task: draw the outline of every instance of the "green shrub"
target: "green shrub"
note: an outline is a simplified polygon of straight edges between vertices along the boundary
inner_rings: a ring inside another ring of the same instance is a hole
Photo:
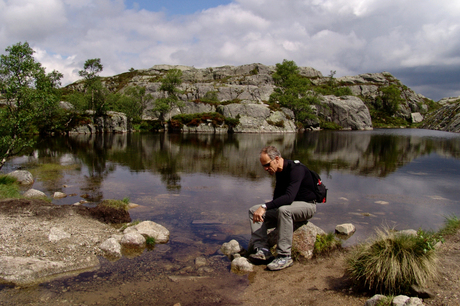
[[[437,275],[437,256],[434,249],[427,247],[434,241],[429,237],[425,237],[418,235],[411,235],[399,234],[389,229],[382,230],[377,230],[377,235],[367,243],[359,245],[352,251],[347,259],[347,268],[355,282],[366,287],[371,291],[394,294],[407,293],[411,285],[423,286]]]
[[[146,243],[147,247],[151,248],[155,246],[156,242],[154,237],[150,237],[150,236],[146,238]]]
[[[329,130],[341,130],[343,127],[333,122],[321,122],[320,124],[320,128],[322,129]]]
[[[342,241],[338,238],[336,237],[334,233],[330,233],[323,235],[319,235],[319,234],[316,236],[316,240],[314,246],[314,253],[317,255],[321,254],[328,253],[340,247],[341,247]]]

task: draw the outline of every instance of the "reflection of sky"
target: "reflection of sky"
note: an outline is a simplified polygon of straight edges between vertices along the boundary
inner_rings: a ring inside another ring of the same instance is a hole
[[[99,195],[105,199],[122,199],[126,197],[142,206],[129,211],[133,219],[152,220],[171,228],[176,236],[190,232],[194,221],[213,221],[221,227],[203,231],[225,232],[230,235],[249,235],[247,211],[250,206],[268,201],[272,196],[273,180],[263,170],[258,161],[259,148],[265,144],[276,144],[288,156],[294,156],[316,169],[329,169],[328,174],[320,173],[329,190],[327,204],[318,204],[317,214],[311,221],[328,232],[332,232],[338,223],[354,223],[358,230],[349,243],[369,236],[375,227],[384,224],[401,229],[412,228],[437,229],[443,225],[444,216],[451,214],[460,215],[458,183],[460,178],[460,160],[445,156],[457,156],[459,134],[422,130],[402,130],[379,130],[364,132],[333,132],[292,135],[239,135],[215,140],[202,136],[172,135],[163,142],[156,136],[135,134],[130,137],[137,139],[128,144],[126,136],[117,136],[115,143],[124,143],[121,147],[108,146],[109,150],[89,150],[88,155],[60,152],[60,162],[66,164],[80,161],[81,170],[66,173],[54,185],[38,181],[32,187],[44,191],[49,195],[58,190],[75,195],[52,202],[59,204],[72,204],[82,199],[81,195],[85,193]],[[390,155],[390,161],[385,160],[385,156],[372,155],[367,164],[363,162],[367,148],[371,142],[367,141],[360,147],[356,145],[363,137],[383,134],[401,137],[401,141],[390,143],[397,145],[395,152],[405,154],[399,158]],[[349,165],[361,165],[369,168],[372,174],[388,161],[390,170],[383,176],[359,176],[359,166],[355,169],[346,165],[337,167],[333,161],[337,158],[350,161]],[[19,166],[30,158],[15,158],[7,165],[7,169]],[[89,170],[94,158],[103,171],[99,173]],[[432,150],[417,151],[418,146],[436,148],[436,153]],[[174,161],[171,173],[160,169],[168,169],[168,160]],[[418,137],[440,140],[431,143],[420,141]],[[183,145],[181,139],[194,140]],[[104,152],[103,158],[99,158],[99,152]],[[175,182],[177,186],[165,186]],[[328,152],[334,152],[334,156],[330,157]],[[135,170],[129,168],[143,165]],[[65,145],[54,145],[65,149]]]
[[[460,161],[441,157],[435,154],[417,158],[412,162],[400,168],[395,172],[384,178],[366,177],[352,175],[333,171],[328,178],[324,178],[329,189],[328,198],[328,203],[323,206],[318,206],[320,220],[316,222],[327,231],[333,230],[336,224],[344,222],[350,222],[356,224],[358,229],[362,229],[361,233],[357,232],[357,238],[367,237],[372,230],[374,226],[386,225],[400,229],[414,228],[413,229],[435,230],[443,225],[444,217],[453,214],[460,216],[460,207],[458,183],[460,179]]]

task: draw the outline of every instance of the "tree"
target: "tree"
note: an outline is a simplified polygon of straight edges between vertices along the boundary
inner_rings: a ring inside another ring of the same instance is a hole
[[[318,97],[312,93],[310,81],[299,74],[298,67],[294,61],[283,60],[283,64],[277,63],[276,66],[276,71],[273,75],[273,79],[278,86],[270,96],[269,101],[271,103],[278,103],[282,106],[291,109],[296,115],[296,121],[303,123],[307,120],[315,118],[311,105],[320,103]]]
[[[388,114],[391,115],[397,114],[396,113],[399,108],[400,103],[401,104],[403,100],[401,97],[401,91],[395,84],[380,88],[381,96],[377,97],[376,101],[376,105],[377,105],[384,111]]]
[[[6,101],[6,107],[0,110],[0,170],[8,158],[21,153],[24,149],[33,145],[33,141],[26,137],[33,129],[34,118],[42,116],[44,110],[50,110],[55,109],[58,101],[55,89],[60,85],[60,80],[63,75],[56,71],[49,74],[45,74],[45,69],[33,57],[34,52],[27,42],[23,43],[18,43],[5,49],[8,54],[0,56],[0,91],[3,97]]]
[[[165,117],[168,112],[175,106],[183,106],[179,99],[178,94],[182,92],[177,88],[182,82],[181,78],[182,76],[182,71],[178,69],[170,69],[167,73],[161,80],[162,84],[160,87],[160,91],[163,91],[164,97],[156,99],[152,111],[160,113],[160,120],[165,121]]]
[[[80,70],[79,73],[80,76],[84,77],[85,81],[85,87],[86,91],[90,93],[89,108],[95,111],[96,115],[100,115],[104,114],[106,101],[107,91],[103,86],[100,77],[97,75],[104,69],[100,58],[96,58],[94,59],[89,59],[85,62],[84,66],[84,70]]]

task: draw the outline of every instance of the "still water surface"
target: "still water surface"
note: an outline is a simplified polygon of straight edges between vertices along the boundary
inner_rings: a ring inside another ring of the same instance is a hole
[[[5,172],[20,168],[38,170],[40,165],[52,163],[66,166],[61,170],[48,177],[45,172],[36,171],[36,181],[33,188],[44,191],[50,198],[56,190],[73,195],[53,202],[60,205],[76,203],[84,198],[92,205],[104,199],[122,199],[126,197],[141,206],[129,211],[133,220],[151,220],[163,225],[170,230],[171,235],[169,244],[156,246],[154,250],[132,259],[124,258],[114,264],[103,260],[101,269],[95,274],[88,273],[62,281],[50,282],[30,291],[17,291],[17,297],[43,295],[70,290],[81,292],[91,302],[90,292],[99,295],[127,282],[129,277],[136,279],[149,273],[161,279],[162,275],[193,273],[193,260],[198,257],[215,255],[223,243],[235,238],[246,247],[250,236],[246,209],[255,204],[263,203],[271,198],[274,181],[261,167],[258,156],[260,149],[266,145],[277,145],[284,158],[297,159],[319,173],[329,190],[327,203],[318,205],[316,214],[311,221],[327,232],[333,232],[338,223],[353,223],[358,231],[344,245],[352,245],[369,237],[375,227],[388,226],[398,229],[416,229],[435,230],[442,226],[446,215],[454,214],[460,216],[460,134],[414,129],[393,130],[318,132],[299,134],[243,134],[229,135],[163,134],[85,135],[39,139],[33,155],[12,159],[4,168]],[[219,286],[218,278],[231,287],[241,283],[242,279],[228,273],[228,260],[214,266],[216,274],[225,273],[210,280]],[[151,279],[145,285],[151,287]]]
[[[52,202],[58,204],[72,204],[81,200],[83,196],[93,204],[105,199],[122,199],[126,197],[142,206],[129,211],[133,220],[152,220],[165,226],[171,231],[171,245],[176,241],[217,245],[235,238],[245,245],[249,238],[247,210],[252,205],[271,199],[274,181],[260,166],[258,155],[264,145],[277,145],[284,158],[297,159],[319,173],[329,189],[327,204],[318,204],[316,215],[311,221],[328,232],[334,231],[336,224],[352,222],[357,228],[357,233],[345,244],[352,244],[368,237],[376,226],[388,225],[397,229],[418,228],[437,230],[443,224],[445,216],[452,214],[460,215],[460,134],[415,129],[379,129],[372,131],[315,132],[302,134],[237,134],[233,135],[161,134],[85,135],[39,139],[34,155],[13,159],[6,167],[10,170],[18,167],[33,168],[45,163],[57,163],[70,166],[51,179],[39,179],[33,186],[51,196],[56,190],[75,195]]]

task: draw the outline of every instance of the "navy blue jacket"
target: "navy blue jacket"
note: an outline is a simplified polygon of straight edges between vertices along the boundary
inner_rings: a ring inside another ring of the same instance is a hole
[[[271,202],[266,203],[267,209],[277,208],[284,205],[289,205],[294,201],[300,201],[311,202],[315,201],[316,197],[315,193],[313,191],[315,187],[312,176],[308,168],[304,165],[297,161],[284,159],[283,171],[279,172],[276,172],[276,182],[273,199]]]

